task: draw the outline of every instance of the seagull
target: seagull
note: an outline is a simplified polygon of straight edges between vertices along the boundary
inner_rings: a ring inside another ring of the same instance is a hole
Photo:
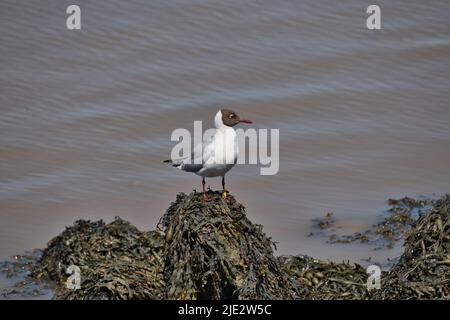
[[[221,109],[215,114],[214,121],[216,130],[210,139],[206,140],[194,147],[193,152],[188,156],[175,159],[165,160],[164,163],[172,163],[173,166],[183,171],[194,173],[202,177],[203,199],[205,202],[211,200],[206,196],[205,187],[205,177],[222,177],[222,197],[226,202],[227,196],[227,192],[225,188],[225,174],[236,164],[238,155],[238,145],[236,132],[233,127],[240,123],[251,124],[252,121],[240,118],[234,111],[227,109]]]

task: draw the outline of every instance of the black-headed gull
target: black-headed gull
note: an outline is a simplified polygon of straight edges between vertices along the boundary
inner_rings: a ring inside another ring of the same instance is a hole
[[[238,145],[236,132],[233,127],[240,123],[252,124],[251,120],[240,119],[238,115],[233,111],[228,109],[221,109],[216,114],[214,120],[216,130],[213,136],[209,139],[196,146],[190,156],[176,159],[166,160],[164,162],[169,163],[181,170],[194,173],[202,177],[203,199],[207,201],[205,190],[205,177],[222,177],[222,183],[223,191],[222,196],[225,201],[227,197],[227,192],[225,188],[225,175],[236,163],[238,156]]]

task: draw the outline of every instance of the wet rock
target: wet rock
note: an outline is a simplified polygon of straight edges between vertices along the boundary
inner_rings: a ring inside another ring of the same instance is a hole
[[[8,278],[18,277],[19,276],[30,271],[30,270],[36,263],[42,255],[42,250],[36,249],[25,253],[21,255],[17,255],[13,256],[11,260],[5,261],[0,262],[0,271]]]
[[[11,283],[11,285],[4,287],[0,292],[0,299],[37,299],[51,296],[51,289],[44,285],[38,284],[30,278],[28,276],[31,270],[36,264],[43,252],[37,248],[31,251],[20,255],[16,255],[10,260],[0,262],[0,271]]]

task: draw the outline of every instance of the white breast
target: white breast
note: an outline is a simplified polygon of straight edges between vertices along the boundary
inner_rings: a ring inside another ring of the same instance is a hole
[[[202,176],[209,177],[222,176],[234,166],[237,160],[238,154],[238,145],[236,131],[230,127],[225,127],[217,130],[212,140],[204,150],[204,164],[202,169],[197,174]]]

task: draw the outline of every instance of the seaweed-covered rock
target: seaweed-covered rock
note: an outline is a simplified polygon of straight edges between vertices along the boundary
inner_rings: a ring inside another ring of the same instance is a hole
[[[421,214],[417,221],[413,222],[411,230],[407,234],[405,241],[405,249],[399,260],[383,278],[382,283],[382,289],[374,294],[372,298],[379,299],[450,299],[450,195],[446,195],[440,199],[433,202],[433,206],[428,212]]]
[[[50,280],[56,284],[55,299],[241,299],[291,299],[300,298],[300,284],[286,274],[273,254],[272,243],[262,231],[262,226],[253,224],[246,218],[244,206],[236,202],[231,195],[225,203],[220,193],[209,191],[210,202],[203,202],[201,193],[179,194],[160,221],[159,227],[161,231],[142,232],[127,222],[118,218],[110,224],[80,220],[49,242],[38,263],[33,269],[31,277],[38,280]],[[66,270],[71,264],[80,267],[81,289],[75,290],[66,288],[67,277]]]
[[[283,269],[292,279],[296,279],[302,286],[302,299],[315,300],[346,299],[366,299],[368,293],[367,288],[367,279],[368,275],[363,267],[358,264],[343,263],[338,263],[319,260],[306,256],[292,256],[286,255],[278,258],[282,265]]]
[[[169,208],[161,220],[160,225],[166,233],[165,267],[164,272],[167,285],[165,297],[171,299],[298,299],[300,286],[298,282],[291,278],[281,269],[279,261],[273,255],[272,242],[262,231],[262,226],[252,224],[246,217],[244,206],[236,202],[233,196],[229,196],[226,203],[222,200],[220,192],[208,192],[211,202],[205,203],[201,201],[201,194],[179,194],[176,201]]]
[[[55,299],[412,299],[450,299],[450,194],[430,203],[395,204],[394,221],[406,221],[411,230],[401,229],[401,233],[406,235],[404,253],[388,273],[383,271],[380,290],[368,291],[366,284],[368,276],[364,268],[357,264],[327,262],[304,256],[283,256],[276,258],[273,251],[274,243],[262,232],[262,226],[251,223],[246,216],[244,207],[230,195],[226,203],[219,192],[208,191],[211,202],[203,202],[201,193],[194,192],[188,195],[180,193],[161,219],[158,225],[159,231],[140,231],[129,223],[119,218],[108,224],[101,221],[92,222],[80,220],[49,242],[40,259],[32,268],[30,279],[55,283]],[[81,288],[77,290],[67,288],[67,268],[72,265],[80,267]],[[410,209],[402,208],[420,208],[419,217],[413,221]],[[14,270],[21,267],[15,264],[5,264],[5,270]],[[396,228],[397,224],[389,222],[389,228]]]
[[[76,221],[74,226],[68,228],[60,235],[50,241],[41,258],[32,271],[31,277],[38,280],[50,280],[56,284],[55,299],[154,299],[161,298],[164,286],[162,271],[163,267],[163,260],[164,238],[158,231],[142,232],[121,218],[116,218],[112,223],[106,224],[102,221],[93,222],[81,220]],[[66,282],[69,276],[66,271],[71,264],[80,268],[81,290],[67,289]]]
[[[400,199],[389,199],[388,203],[391,207],[387,211],[387,215],[383,216],[380,222],[361,232],[357,232],[353,234],[339,235],[336,234],[337,230],[336,226],[337,220],[333,213],[328,213],[323,217],[313,219],[315,232],[311,232],[310,236],[316,235],[328,237],[328,243],[332,244],[337,243],[341,243],[345,244],[355,242],[366,243],[376,245],[375,249],[389,248],[393,248],[395,244],[403,239],[405,235],[410,229],[419,216],[425,213],[432,205],[432,199],[423,199],[417,200],[407,197]]]

